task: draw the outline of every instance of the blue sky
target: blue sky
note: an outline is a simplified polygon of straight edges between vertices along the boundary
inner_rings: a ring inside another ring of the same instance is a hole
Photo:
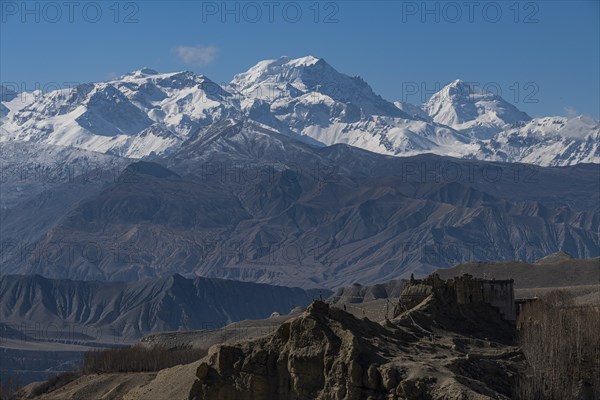
[[[599,118],[600,111],[600,1],[526,1],[468,2],[356,1],[271,1],[243,2],[171,1],[105,2],[79,1],[76,7],[63,2],[26,2],[1,0],[0,81],[18,84],[27,89],[79,82],[105,80],[145,66],[164,72],[191,70],[205,75],[217,82],[226,82],[260,60],[285,55],[295,57],[310,55],[324,58],[341,72],[362,77],[385,99],[421,103],[438,87],[458,78],[500,92],[504,98],[533,116],[587,114]]]

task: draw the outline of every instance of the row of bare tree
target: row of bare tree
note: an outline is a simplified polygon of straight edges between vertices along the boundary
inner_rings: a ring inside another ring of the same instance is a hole
[[[196,348],[168,348],[164,346],[158,346],[148,347],[140,345],[136,345],[130,347],[88,352],[85,354],[83,364],[83,373],[87,374],[92,373],[116,373],[139,372],[152,372],[175,366],[181,364],[187,364],[199,360],[207,354],[207,350]]]
[[[539,301],[525,305],[517,322],[520,343],[530,367],[526,375],[520,380],[515,398],[525,400],[562,400],[566,399],[583,400],[600,399],[600,307],[592,305],[584,306],[574,306],[570,295],[563,291],[554,291]]]

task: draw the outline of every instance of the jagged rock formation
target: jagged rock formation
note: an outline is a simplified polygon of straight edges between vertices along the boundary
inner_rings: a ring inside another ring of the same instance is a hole
[[[431,296],[408,314],[404,314],[394,320],[379,324],[366,319],[360,320],[342,310],[320,302],[314,302],[304,314],[285,323],[272,335],[239,344],[214,346],[197,370],[197,380],[191,390],[189,400],[221,400],[336,399],[340,400],[411,399],[510,399],[513,375],[523,366],[523,358],[519,350],[508,345],[513,328],[502,320],[495,310],[485,305],[458,305],[447,299]],[[487,324],[487,329],[476,331],[470,329],[478,323]],[[482,332],[492,340],[477,339],[477,332]]]

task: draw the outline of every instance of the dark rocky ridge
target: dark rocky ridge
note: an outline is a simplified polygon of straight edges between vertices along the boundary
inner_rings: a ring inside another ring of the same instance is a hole
[[[51,326],[56,329],[77,327],[75,332],[104,333],[104,336],[74,338],[79,342],[104,340],[112,334],[131,340],[151,332],[203,329],[214,329],[238,320],[266,318],[274,312],[285,314],[297,306],[305,306],[320,295],[318,291],[306,291],[302,289],[206,278],[186,279],[179,275],[137,282],[88,282],[46,279],[40,276],[23,276],[5,275],[0,278],[0,317],[5,325],[14,327]]]
[[[357,282],[369,284],[428,273],[436,269],[474,260],[520,259],[533,261],[561,249],[581,258],[600,256],[599,230],[600,173],[598,164],[559,168],[547,168],[454,159],[428,155],[405,158],[387,157],[343,145],[317,148],[254,125],[229,121],[213,126],[188,141],[181,151],[160,160],[163,166],[146,164],[138,174],[133,167],[99,193],[92,192],[74,208],[65,206],[61,217],[37,243],[30,243],[24,257],[8,252],[4,271],[83,280],[136,280],[179,273],[189,278],[196,275],[295,286],[336,288]],[[15,235],[25,236],[26,225],[19,223],[36,211],[33,205],[24,210],[14,209],[5,213],[8,223],[2,233],[5,240]],[[79,246],[76,252],[62,251],[51,257],[39,257],[57,246],[62,249],[68,246]]]

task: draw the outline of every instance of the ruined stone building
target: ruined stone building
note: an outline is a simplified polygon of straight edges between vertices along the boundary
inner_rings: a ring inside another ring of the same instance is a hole
[[[417,280],[413,279],[407,284],[402,293],[400,299],[400,305],[406,309],[414,307],[433,293],[454,301],[458,304],[486,303],[496,308],[505,320],[511,321],[515,321],[516,317],[516,310],[513,284],[513,280],[487,280],[475,278],[468,274],[445,281],[440,278],[438,274],[433,274],[425,278]]]

